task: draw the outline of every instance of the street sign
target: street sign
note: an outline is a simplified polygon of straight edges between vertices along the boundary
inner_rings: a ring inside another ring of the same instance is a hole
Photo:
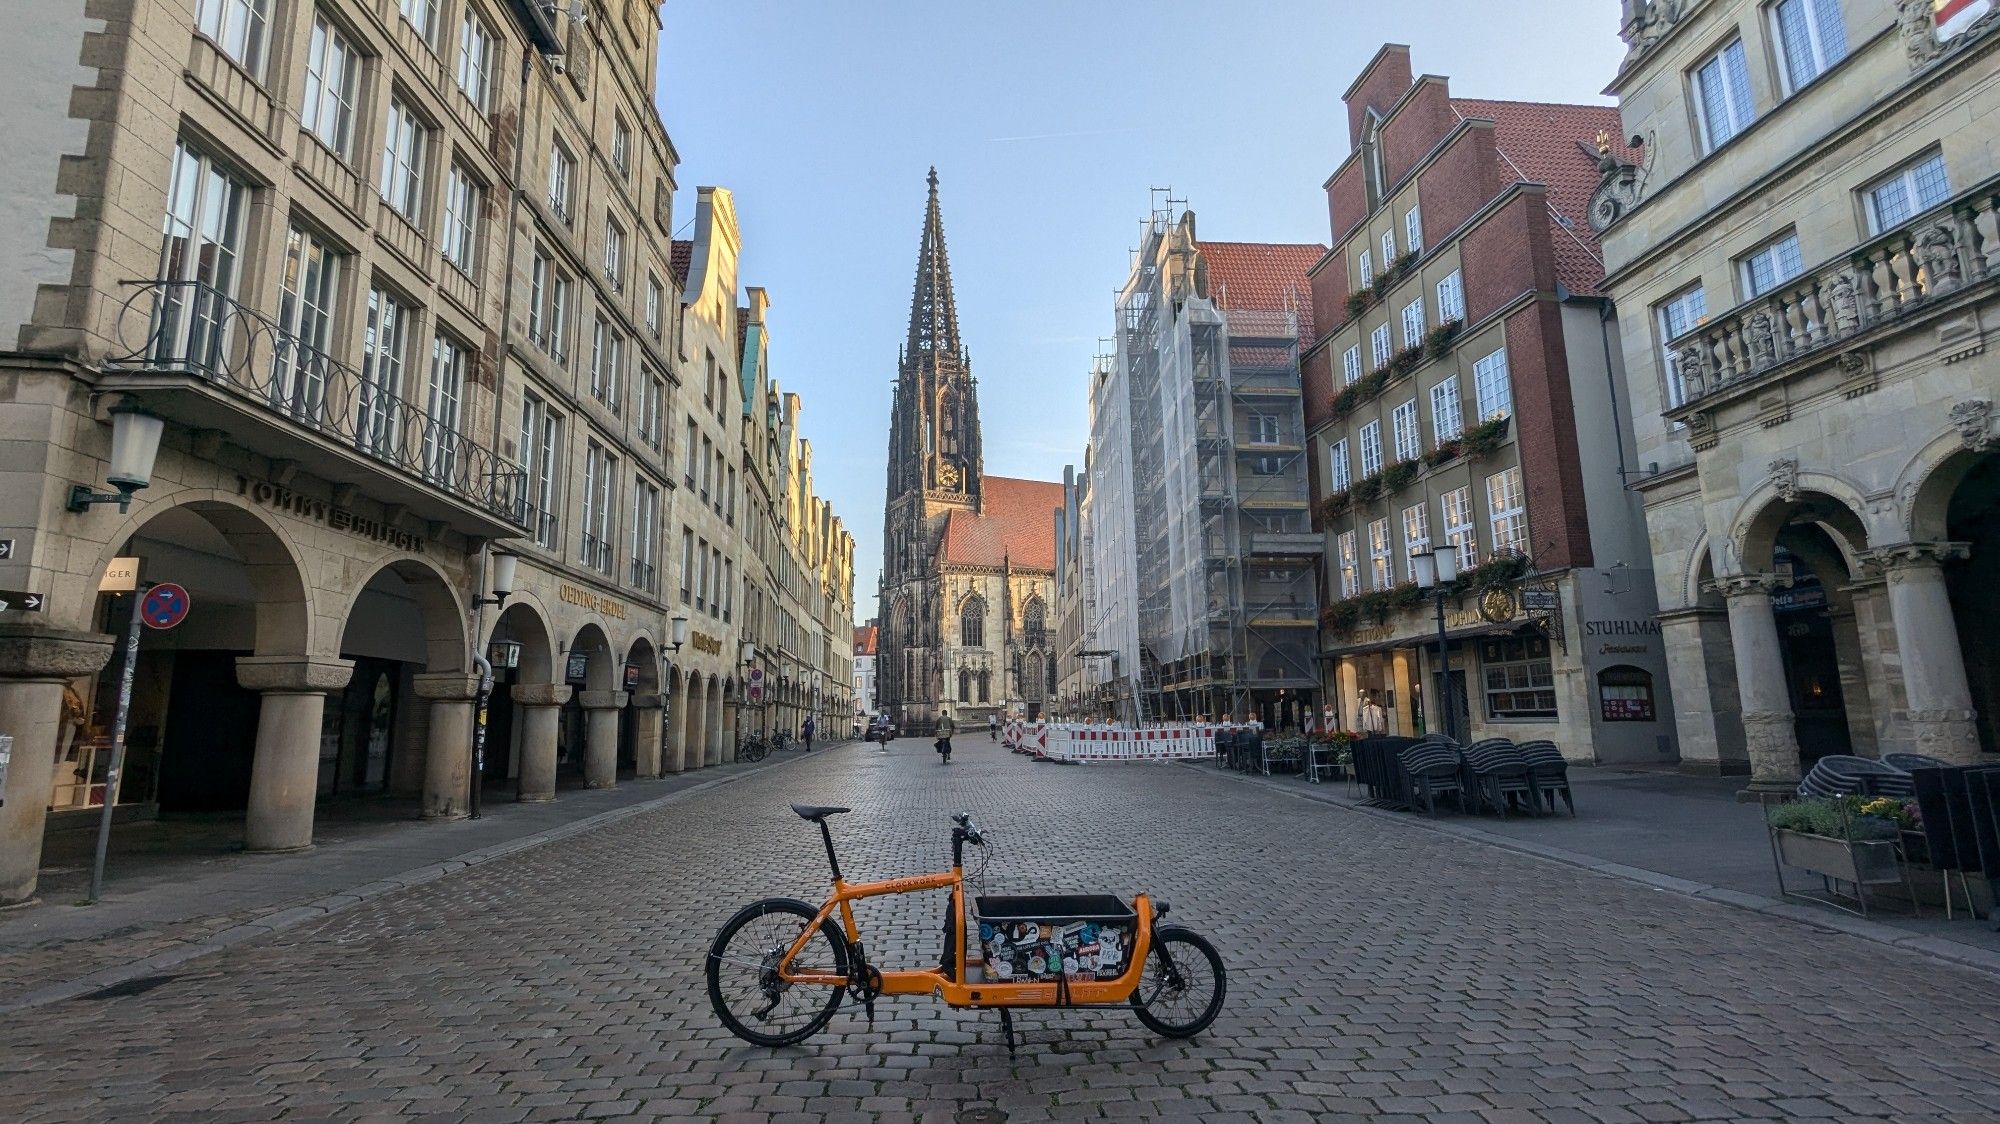
[[[185,620],[191,607],[191,600],[185,588],[173,583],[161,583],[150,588],[141,600],[140,612],[143,622],[147,627],[159,630],[171,629]]]
[[[99,592],[104,593],[132,592],[136,589],[140,564],[140,559],[136,557],[119,557],[113,559],[108,565],[100,581]]]
[[[1558,596],[1556,590],[1538,590],[1530,589],[1522,591],[1522,609],[1531,612],[1546,612],[1555,611],[1558,606]]]
[[[0,561],[11,559],[13,557],[16,540],[10,538],[6,539],[0,539]]]
[[[47,598],[43,594],[32,592],[0,589],[0,611],[42,612]]]

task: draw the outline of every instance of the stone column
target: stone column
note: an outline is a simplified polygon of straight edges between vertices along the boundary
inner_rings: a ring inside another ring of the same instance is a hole
[[[1720,607],[1697,606],[1659,613],[1668,670],[1676,737],[1683,771],[1707,775],[1732,775],[1750,772],[1742,735],[1741,710],[1726,611]]]
[[[1969,549],[1965,543],[1908,543],[1872,551],[1869,559],[1883,567],[1887,580],[1887,598],[1902,659],[1903,681],[1908,700],[1907,718],[1916,751],[1961,765],[1976,763],[1980,750],[1961,648],[1942,569],[1943,560],[1965,557]]]
[[[740,709],[734,698],[724,701],[724,720],[722,758],[724,762],[733,762],[736,757],[736,750],[739,740],[739,723]]]
[[[686,749],[687,745],[689,701],[685,678],[679,682],[668,702],[666,745],[663,763],[665,771],[670,774],[679,774],[688,768]]]
[[[1853,754],[1877,758],[1880,754],[1868,693],[1869,687],[1861,656],[1860,641],[1855,611],[1850,608],[1830,608],[1827,614],[1832,631],[1843,703]]]
[[[1799,749],[1771,596],[1780,580],[1773,574],[1746,574],[1719,578],[1716,584],[1726,597],[1751,780],[1745,794],[1752,797],[1792,793],[1799,780]]]
[[[1414,715],[1418,680],[1414,672],[1414,653],[1412,649],[1398,648],[1391,651],[1391,688],[1395,694],[1397,706],[1390,716],[1390,734],[1407,737],[1415,735]],[[1471,740],[1467,731],[1467,743]]]
[[[459,672],[417,674],[412,679],[417,696],[431,701],[422,798],[422,818],[429,820],[457,820],[469,815],[474,711],[478,679]]]
[[[262,693],[246,819],[246,850],[253,852],[282,852],[310,848],[317,790],[322,722],[327,692],[342,689],[352,676],[352,661],[291,656],[250,656],[236,660],[239,685]]]
[[[1900,652],[1888,604],[1886,582],[1876,567],[1864,565],[1858,579],[1842,589],[1849,594],[1855,622],[1859,654],[1877,753],[1914,751],[1907,727],[1907,704],[1903,689]]]
[[[704,728],[706,750],[705,755],[705,764],[712,765],[720,764],[723,760],[722,746],[723,730],[723,718],[720,685],[712,680],[706,688],[708,697]]]
[[[616,782],[619,710],[623,708],[628,696],[624,691],[586,691],[580,694],[580,701],[586,713],[585,782],[588,788],[605,789],[614,787]]]
[[[519,800],[523,802],[546,802],[555,799],[560,708],[570,699],[571,687],[558,684],[518,684],[511,688],[512,699],[521,710]]]
[[[111,635],[58,629],[37,623],[0,624],[0,733],[14,738],[0,809],[0,906],[28,901],[35,891],[61,727],[64,683],[76,678],[96,675],[112,658],[115,640]]]
[[[683,740],[683,763],[688,772],[705,766],[706,728],[707,711],[705,685],[697,692],[691,682],[684,693]]]
[[[634,709],[633,719],[636,775],[640,778],[656,778],[662,775],[662,697],[658,694],[634,694],[629,702]]]

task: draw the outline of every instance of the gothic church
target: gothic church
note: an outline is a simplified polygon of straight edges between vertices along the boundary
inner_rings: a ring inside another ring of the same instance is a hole
[[[1040,718],[1054,694],[1054,516],[1062,501],[1061,484],[986,475],[975,380],[959,332],[939,204],[937,174],[932,168],[908,330],[899,364],[890,430],[883,566],[879,604],[878,707],[908,733],[929,733],[941,712],[949,712],[963,732],[986,726],[988,716]]]

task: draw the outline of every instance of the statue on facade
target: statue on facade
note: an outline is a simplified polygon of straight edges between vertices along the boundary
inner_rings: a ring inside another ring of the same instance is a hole
[[[1933,0],[1899,0],[1899,32],[1911,70],[1920,69],[1942,55],[1945,49],[1937,37]]]
[[[1928,228],[1918,237],[1916,250],[1926,272],[1927,288],[1930,293],[1945,293],[1957,288],[1962,280],[1962,270],[1959,260],[1956,234],[1948,223],[1938,223]]]

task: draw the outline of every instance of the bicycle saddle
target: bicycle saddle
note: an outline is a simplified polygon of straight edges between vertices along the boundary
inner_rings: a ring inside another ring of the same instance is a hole
[[[820,823],[829,815],[848,812],[852,810],[846,807],[804,805],[795,803],[790,806],[793,811],[802,818],[812,822]]]

